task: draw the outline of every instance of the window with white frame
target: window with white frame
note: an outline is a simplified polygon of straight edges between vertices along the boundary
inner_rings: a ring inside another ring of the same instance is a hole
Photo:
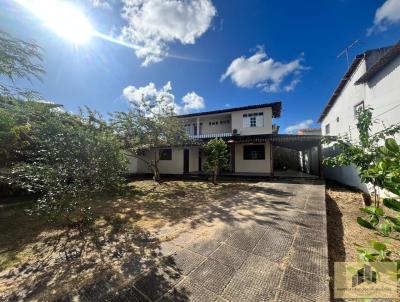
[[[184,126],[184,130],[187,135],[191,135],[191,124],[185,124]]]
[[[264,125],[264,117],[263,112],[259,112],[257,113],[251,113],[243,114],[243,128],[256,127],[263,127]]]
[[[330,134],[330,124],[327,124],[325,127],[325,134],[328,135]]]

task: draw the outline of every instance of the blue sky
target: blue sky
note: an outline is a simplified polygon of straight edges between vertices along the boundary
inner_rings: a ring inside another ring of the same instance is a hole
[[[92,36],[86,44],[76,45],[53,31],[29,10],[12,0],[0,0],[0,29],[20,38],[35,41],[43,48],[46,73],[42,83],[34,82],[32,86],[46,99],[63,104],[67,110],[76,111],[79,106],[87,105],[103,113],[128,109],[128,101],[135,102],[139,95],[166,96],[175,102],[178,112],[193,112],[268,102],[279,100],[283,102],[282,117],[274,122],[280,124],[283,133],[289,126],[314,126],[322,109],[347,67],[346,58],[336,59],[337,54],[347,45],[357,38],[361,42],[350,51],[350,58],[367,49],[391,45],[400,39],[400,0],[319,0],[311,1],[251,0],[124,0],[86,0],[74,1],[74,5],[84,14],[97,31],[121,40],[134,46],[136,50]],[[30,87],[29,83],[22,81],[17,84]]]

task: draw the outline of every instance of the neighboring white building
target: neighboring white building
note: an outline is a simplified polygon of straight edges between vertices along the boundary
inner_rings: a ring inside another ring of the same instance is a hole
[[[322,134],[333,136],[346,135],[354,141],[358,141],[358,132],[356,126],[356,113],[358,108],[363,107],[369,107],[373,108],[373,116],[376,121],[371,130],[372,133],[379,131],[390,125],[396,124],[400,122],[400,42],[394,46],[366,51],[364,54],[357,55],[323,110],[318,121],[321,124]],[[349,165],[349,167],[324,167],[325,177],[360,189],[367,192],[368,190],[367,186],[360,181],[356,168]],[[331,148],[324,148],[323,152],[324,156],[330,156],[335,154],[339,151]]]
[[[291,147],[298,151],[305,150],[319,144],[319,137],[312,136],[286,135],[277,134],[277,126],[272,124],[273,118],[279,118],[281,113],[281,102],[275,102],[234,108],[182,115],[178,117],[187,134],[195,140],[195,146],[163,147],[144,151],[143,157],[147,160],[159,159],[158,166],[161,174],[178,174],[199,173],[203,172],[203,164],[205,160],[201,145],[214,138],[223,138],[227,143],[230,150],[230,168],[225,172],[234,174],[273,175],[273,146]],[[146,174],[151,172],[144,161],[136,158],[131,160],[130,173]]]
[[[321,128],[302,128],[304,129],[299,129],[297,134],[300,135],[319,135],[320,137],[321,133]]]

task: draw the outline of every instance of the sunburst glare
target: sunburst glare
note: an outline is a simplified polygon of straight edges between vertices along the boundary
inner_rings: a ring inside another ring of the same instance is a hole
[[[28,9],[39,18],[52,30],[61,36],[76,44],[81,44],[85,43],[94,35],[94,31],[91,25],[85,15],[72,4],[65,1],[53,0],[17,0],[15,1]]]

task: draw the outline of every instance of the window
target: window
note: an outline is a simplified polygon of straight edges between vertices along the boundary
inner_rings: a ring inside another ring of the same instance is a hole
[[[189,135],[191,134],[191,125],[189,124],[185,124],[184,126],[184,130],[188,136]]]
[[[260,113],[253,113],[243,114],[243,128],[254,127],[263,127],[264,125],[263,112],[258,112]]]
[[[246,145],[242,148],[244,148],[243,153],[243,159],[246,160],[264,160],[265,158],[265,146],[263,145]]]
[[[172,149],[160,149],[159,154],[159,159],[162,160],[172,160]]]
[[[359,110],[365,109],[364,108],[364,101],[363,101],[359,103],[354,106],[354,117],[356,120]]]
[[[330,134],[330,124],[327,124],[325,127],[325,134],[328,135]]]
[[[256,117],[250,117],[250,127],[256,127],[257,126],[256,121]]]

